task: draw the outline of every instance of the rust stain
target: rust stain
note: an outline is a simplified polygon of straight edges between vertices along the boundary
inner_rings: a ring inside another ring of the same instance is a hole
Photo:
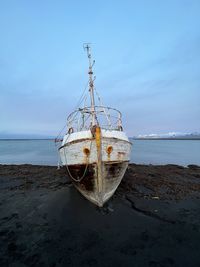
[[[126,162],[115,162],[117,163],[113,163],[107,164],[105,165],[107,176],[106,174],[106,179],[109,179],[114,177],[118,177],[120,174],[122,170],[123,172],[124,168],[124,164],[126,164]]]
[[[90,154],[90,149],[88,148],[84,148],[83,151],[84,154],[88,157]]]
[[[87,166],[87,170],[86,169],[85,177],[79,182],[72,181],[74,182],[77,187],[79,187],[81,191],[94,191],[95,179],[95,164],[89,164],[88,166],[86,164],[78,164],[74,165],[69,165],[68,167],[70,172],[73,177],[82,177],[85,171],[86,167]]]
[[[113,149],[114,148],[110,145],[109,145],[106,150],[107,154],[110,155],[112,153]]]
[[[118,175],[118,174],[120,170],[120,164],[111,164],[108,169],[108,172],[110,176],[114,176]]]

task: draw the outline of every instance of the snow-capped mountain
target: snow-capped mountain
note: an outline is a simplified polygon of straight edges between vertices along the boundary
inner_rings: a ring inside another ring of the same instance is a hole
[[[194,132],[196,133],[189,133],[173,132],[168,132],[170,133],[156,134],[147,134],[135,136],[132,138],[141,139],[200,139],[200,133]]]

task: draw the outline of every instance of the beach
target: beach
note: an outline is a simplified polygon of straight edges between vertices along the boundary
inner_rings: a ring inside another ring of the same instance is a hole
[[[67,176],[65,168],[58,169],[54,166],[25,165],[0,165],[0,266],[148,266],[152,267],[163,266],[200,266],[200,173],[200,167],[196,165],[185,167],[170,164],[166,165],[144,165],[130,164],[122,181],[114,195],[103,208],[98,208],[87,200],[75,189]]]

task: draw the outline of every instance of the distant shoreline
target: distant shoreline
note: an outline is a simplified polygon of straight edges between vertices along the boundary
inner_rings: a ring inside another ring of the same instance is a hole
[[[178,137],[180,138],[131,138],[129,139],[136,140],[200,140],[200,138],[199,137],[195,138],[182,138]]]

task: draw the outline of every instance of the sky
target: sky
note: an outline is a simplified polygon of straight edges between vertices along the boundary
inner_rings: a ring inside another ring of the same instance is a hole
[[[191,0],[145,1],[124,0],[96,1],[81,0],[69,1],[46,1],[9,0],[0,2],[0,135],[14,134],[33,135],[56,135],[66,123],[67,116],[75,108],[88,80],[87,72],[88,68],[87,56],[83,48],[83,43],[90,42],[92,47],[92,54],[95,61],[94,71],[96,76],[95,85],[103,100],[104,104],[118,109],[122,112],[124,129],[131,136],[142,134],[177,132],[200,132],[200,1]]]

